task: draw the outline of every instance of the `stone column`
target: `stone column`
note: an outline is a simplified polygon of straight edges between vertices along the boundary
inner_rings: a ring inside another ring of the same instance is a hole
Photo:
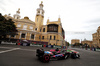
[[[16,34],[14,37],[15,40],[16,36]]]
[[[22,32],[20,32],[20,36],[19,39],[21,39],[21,36]]]
[[[31,33],[30,35],[30,41],[31,39]]]
[[[27,34],[27,33],[26,31],[25,38],[26,40]]]
[[[34,33],[34,41],[35,39],[36,33],[35,35]]]

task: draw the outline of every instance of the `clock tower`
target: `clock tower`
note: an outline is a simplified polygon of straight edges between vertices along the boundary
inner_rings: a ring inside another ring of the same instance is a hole
[[[37,7],[37,14],[36,12],[35,22],[37,29],[37,30],[39,33],[43,24],[44,14],[43,6],[43,2],[41,0],[41,4],[40,4],[38,9]]]

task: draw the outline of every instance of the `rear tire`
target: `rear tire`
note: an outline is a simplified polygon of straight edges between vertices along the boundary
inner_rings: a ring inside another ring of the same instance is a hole
[[[43,62],[49,62],[50,60],[50,56],[48,55],[44,55],[43,58]]]
[[[76,53],[72,53],[71,56],[71,58],[76,59]]]

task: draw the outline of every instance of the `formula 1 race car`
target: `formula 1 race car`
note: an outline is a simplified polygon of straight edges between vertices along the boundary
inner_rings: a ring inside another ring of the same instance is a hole
[[[36,55],[40,61],[41,60],[43,62],[49,62],[51,58],[52,59],[57,59],[55,60],[62,59],[66,59],[70,56],[73,58],[79,58],[79,54],[76,53],[76,51],[68,50],[61,50],[57,48],[58,49],[52,49],[49,51],[45,51],[42,49],[37,49],[36,51]]]
[[[58,49],[53,49],[49,50],[53,53],[67,52],[65,53],[69,54],[67,56],[67,58],[70,57],[74,59],[79,58],[80,58],[79,52],[78,52],[74,50],[69,49],[65,50],[67,49],[61,51],[61,50],[57,48]]]
[[[76,59],[76,58],[80,58],[79,52],[78,52],[74,50],[68,49],[67,52],[69,52],[71,57],[71,58]],[[65,51],[66,51],[66,50],[65,49]]]

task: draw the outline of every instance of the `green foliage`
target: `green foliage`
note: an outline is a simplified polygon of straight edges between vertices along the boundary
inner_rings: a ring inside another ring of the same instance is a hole
[[[76,43],[72,46],[83,46],[83,44],[81,43]]]
[[[69,42],[66,42],[66,46],[69,46],[70,45]]]
[[[0,38],[2,36],[11,35],[15,35],[17,31],[16,27],[13,21],[12,20],[12,19],[7,20],[4,16],[2,16],[1,12],[0,14]]]

